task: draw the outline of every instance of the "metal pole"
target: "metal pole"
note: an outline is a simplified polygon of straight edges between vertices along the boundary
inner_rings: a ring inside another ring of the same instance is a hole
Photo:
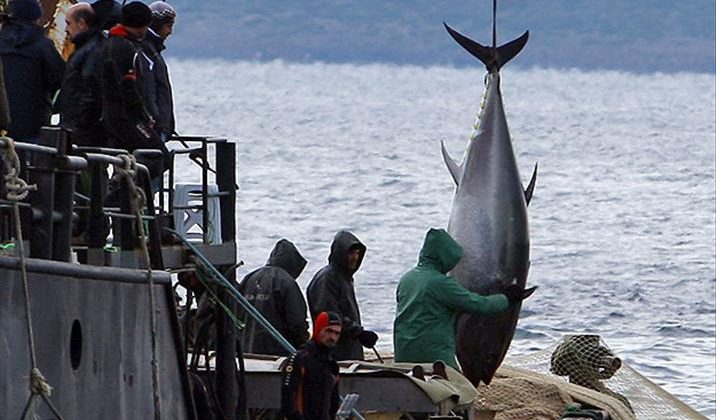
[[[27,171],[31,184],[37,184],[37,190],[30,193],[29,197],[32,208],[30,220],[23,220],[23,227],[30,228],[30,256],[34,258],[51,259],[52,253],[53,223],[54,197],[55,192],[54,183],[55,175],[52,166],[54,164],[52,156],[46,153],[32,152],[30,164]],[[52,145],[56,142],[55,132],[59,129],[43,128],[37,141],[44,145]],[[57,153],[57,149],[53,147],[54,153]]]
[[[88,255],[88,263],[96,265],[102,265],[104,261],[102,254],[102,248],[106,245],[107,235],[108,219],[104,213],[102,200],[106,194],[107,188],[107,181],[106,164],[99,161],[95,161],[89,163],[90,181],[90,198],[88,214],[87,231]]]
[[[236,237],[236,147],[235,143],[227,142],[221,142],[216,144],[216,153],[217,185],[220,193],[221,235],[222,243],[234,242]]]
[[[221,407],[227,418],[235,418],[239,397],[238,384],[237,380],[236,353],[237,329],[230,318],[218,304],[215,311],[217,320],[216,325],[217,339],[216,360],[216,386],[218,397]],[[220,288],[218,291],[218,297],[227,307],[232,313],[236,313],[236,303],[226,288]],[[235,275],[229,274],[229,277],[235,277]]]
[[[208,192],[208,156],[207,139],[203,138],[202,141],[201,153],[202,165],[202,220],[202,235],[204,244],[210,244],[209,233],[209,227],[210,219],[208,211],[208,199],[209,201]]]

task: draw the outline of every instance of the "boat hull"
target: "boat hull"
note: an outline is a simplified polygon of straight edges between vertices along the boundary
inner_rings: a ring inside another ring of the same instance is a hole
[[[154,418],[153,385],[151,370],[152,349],[149,316],[149,296],[145,271],[103,267],[93,267],[61,262],[28,259],[28,278],[32,324],[37,366],[53,389],[50,399],[64,418],[82,418],[143,419]],[[20,418],[29,396],[29,375],[31,366],[22,279],[17,257],[0,257],[0,418]],[[155,285],[159,371],[160,407],[162,419],[195,419],[182,356],[170,277],[164,273],[155,273]],[[39,418],[54,418],[45,403],[41,401],[36,405]]]

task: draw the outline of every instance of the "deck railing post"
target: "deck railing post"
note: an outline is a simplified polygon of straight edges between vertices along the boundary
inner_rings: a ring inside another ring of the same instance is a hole
[[[74,207],[74,197],[76,181],[80,169],[86,168],[86,162],[83,158],[67,155],[68,147],[67,131],[62,130],[55,130],[55,137],[58,153],[54,160],[55,173],[54,222],[53,226],[52,259],[59,261],[70,261],[72,252],[70,244],[72,229],[72,219]]]
[[[216,144],[216,177],[218,189],[222,193],[219,199],[221,219],[221,237],[223,243],[234,242],[236,235],[236,147],[234,142],[220,142]]]
[[[29,236],[30,243],[30,256],[34,258],[51,259],[52,255],[54,197],[55,193],[54,184],[55,175],[54,168],[54,157],[48,154],[42,153],[28,152],[30,164],[27,171],[30,179],[29,183],[37,185],[37,190],[30,192],[29,198],[32,208],[30,221],[23,218],[23,228],[31,230]],[[56,137],[58,128],[43,127],[38,140],[38,144],[53,147],[57,145]]]
[[[227,419],[233,419],[238,405],[239,395],[239,389],[237,380],[236,353],[236,341],[238,337],[237,329],[231,319],[218,304],[216,310],[217,323],[216,321],[217,341],[216,364],[216,387],[221,408],[225,414]],[[237,308],[235,303],[230,294],[226,289],[220,288],[218,295],[221,300],[224,304],[232,313],[236,313]],[[229,272],[227,277],[233,284],[235,281],[235,274]]]

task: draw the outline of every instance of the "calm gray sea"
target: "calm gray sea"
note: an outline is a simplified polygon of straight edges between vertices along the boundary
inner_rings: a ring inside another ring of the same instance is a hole
[[[532,266],[528,282],[541,288],[525,305],[510,353],[521,354],[551,346],[566,332],[598,333],[628,364],[711,418],[716,417],[716,125],[716,80],[713,74],[636,74],[569,70],[503,70],[502,89],[514,147],[525,184],[535,162],[540,164],[536,193],[529,208]],[[463,154],[483,94],[483,69],[402,67],[383,65],[288,64],[283,62],[171,61],[179,130],[183,134],[223,134],[237,143],[239,191],[237,216],[240,257],[245,263],[239,275],[263,265],[274,243],[283,236],[295,242],[310,263],[298,281],[304,290],[316,270],[326,263],[332,236],[338,229],[351,229],[369,248],[355,284],[365,326],[380,333],[379,350],[391,352],[395,289],[400,275],[415,263],[425,231],[430,227],[446,227],[454,188],[440,156],[441,138],[455,157]]]

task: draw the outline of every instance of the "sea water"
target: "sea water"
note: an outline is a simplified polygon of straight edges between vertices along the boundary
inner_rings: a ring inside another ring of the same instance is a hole
[[[644,74],[508,68],[503,71],[501,86],[515,153],[525,185],[535,163],[540,162],[537,186],[529,210],[532,264],[527,284],[541,286],[525,304],[509,354],[522,354],[548,347],[570,332],[597,333],[630,365],[707,416],[716,417],[716,149],[716,79],[713,74]],[[399,276],[414,265],[428,227],[446,227],[455,188],[440,155],[441,139],[458,161],[465,150],[484,91],[484,69],[374,65],[305,64],[170,60],[179,133],[222,135],[237,143],[239,189],[237,199],[239,257],[245,264],[238,272],[239,277],[263,265],[277,239],[290,238],[309,262],[298,282],[304,291],[313,274],[326,263],[332,237],[340,229],[349,229],[367,245],[367,255],[354,281],[364,326],[379,333],[378,350],[391,353],[396,288]],[[179,180],[196,176],[187,166]]]

